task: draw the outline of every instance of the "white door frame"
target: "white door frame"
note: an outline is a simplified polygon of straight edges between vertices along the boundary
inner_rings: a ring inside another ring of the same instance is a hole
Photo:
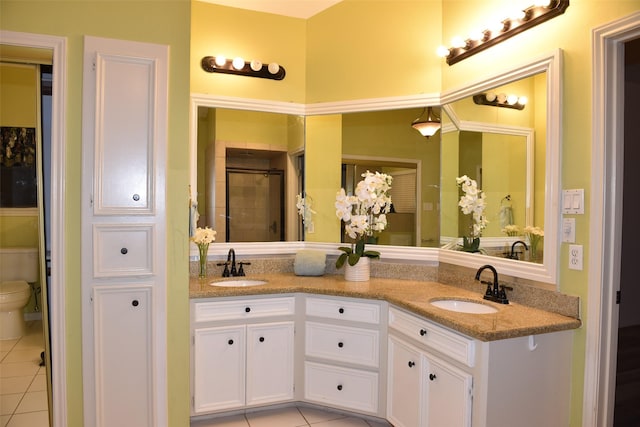
[[[620,289],[620,260],[622,225],[624,122],[624,42],[640,37],[640,11],[594,29],[592,35],[593,56],[591,185],[592,193],[590,208],[590,244],[585,366],[582,426],[612,426],[615,394],[617,343],[617,333],[619,308],[615,301],[616,291]]]
[[[51,348],[52,396],[52,427],[67,426],[67,380],[66,357],[66,324],[65,301],[66,272],[65,268],[66,258],[65,227],[66,135],[67,56],[67,38],[60,37],[0,30],[0,43],[31,48],[52,49],[53,55],[52,111],[51,158],[51,261],[52,267],[49,295],[50,305],[49,305]]]

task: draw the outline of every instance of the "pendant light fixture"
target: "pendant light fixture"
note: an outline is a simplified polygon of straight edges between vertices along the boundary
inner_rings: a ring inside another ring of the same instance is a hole
[[[422,112],[421,115],[412,122],[411,126],[418,131],[424,136],[428,139],[436,133],[440,129],[441,125],[440,118],[436,116],[433,112],[432,107],[425,107]],[[424,119],[425,113],[427,117]]]

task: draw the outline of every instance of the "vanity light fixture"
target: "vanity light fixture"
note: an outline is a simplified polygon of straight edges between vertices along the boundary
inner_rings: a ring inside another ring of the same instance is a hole
[[[501,21],[494,23],[484,30],[480,31],[474,31],[468,39],[464,40],[458,36],[454,37],[449,48],[440,45],[437,50],[437,55],[446,58],[447,65],[452,65],[462,60],[526,30],[564,13],[569,5],[569,0],[535,0],[534,5],[512,14],[512,16]]]
[[[497,94],[493,92],[489,92],[473,95],[473,100],[476,105],[485,105],[523,110],[528,100],[526,96],[519,97],[515,95],[507,95],[503,93]]]
[[[261,61],[256,60],[246,61],[242,57],[237,57],[233,59],[228,59],[221,55],[217,56],[207,56],[202,59],[201,64],[203,70],[213,73],[222,73],[279,80],[284,79],[286,72],[284,68],[275,62],[270,63],[264,66]]]
[[[439,117],[434,114],[432,107],[425,107],[422,112],[421,115],[412,122],[411,126],[419,132],[428,139],[432,136],[439,130],[441,126],[441,122]],[[427,113],[426,120],[424,117],[425,113]]]

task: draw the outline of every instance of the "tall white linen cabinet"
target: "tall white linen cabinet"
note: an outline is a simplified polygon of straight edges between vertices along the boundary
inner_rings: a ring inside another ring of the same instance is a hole
[[[167,426],[166,343],[166,209],[165,204],[168,107],[168,46],[85,36],[84,41],[82,159],[82,249],[81,253],[82,301],[82,337],[84,424],[88,426]]]

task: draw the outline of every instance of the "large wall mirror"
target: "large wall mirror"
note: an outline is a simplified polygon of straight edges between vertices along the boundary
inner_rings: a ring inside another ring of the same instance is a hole
[[[389,219],[390,229],[381,234],[377,248],[384,259],[420,262],[444,262],[471,267],[491,263],[502,273],[552,284],[556,283],[556,263],[558,248],[559,190],[561,50],[437,96],[429,96],[304,105],[196,95],[192,96],[191,120],[192,198],[199,194],[202,164],[198,152],[197,136],[201,131],[198,122],[206,109],[250,110],[288,115],[289,124],[302,121],[289,129],[290,135],[303,134],[305,158],[305,191],[314,198],[315,233],[304,235],[304,243],[235,243],[211,245],[210,250],[222,253],[232,246],[248,254],[291,253],[302,247],[315,247],[333,251],[342,238],[333,203],[337,190],[358,180],[358,174],[367,169],[379,169],[396,176],[399,188],[407,189],[395,217]],[[459,193],[454,177],[472,171],[486,193],[488,204],[486,212],[490,222],[483,234],[483,245],[488,249],[482,254],[471,254],[453,250],[463,231],[463,220],[457,206]],[[521,227],[538,225],[545,233],[543,258],[536,262],[508,259],[503,255],[518,236],[508,236],[502,232],[502,218],[506,207],[511,208],[512,223]],[[433,105],[442,117],[442,130],[428,141],[409,126],[425,105]],[[475,104],[472,96],[489,92],[524,95],[529,99],[523,110]],[[287,210],[292,228],[299,227],[295,203],[290,203]],[[303,153],[299,141],[287,147],[288,154]],[[295,241],[302,236],[293,232],[284,240]],[[299,190],[291,188],[289,199]]]

